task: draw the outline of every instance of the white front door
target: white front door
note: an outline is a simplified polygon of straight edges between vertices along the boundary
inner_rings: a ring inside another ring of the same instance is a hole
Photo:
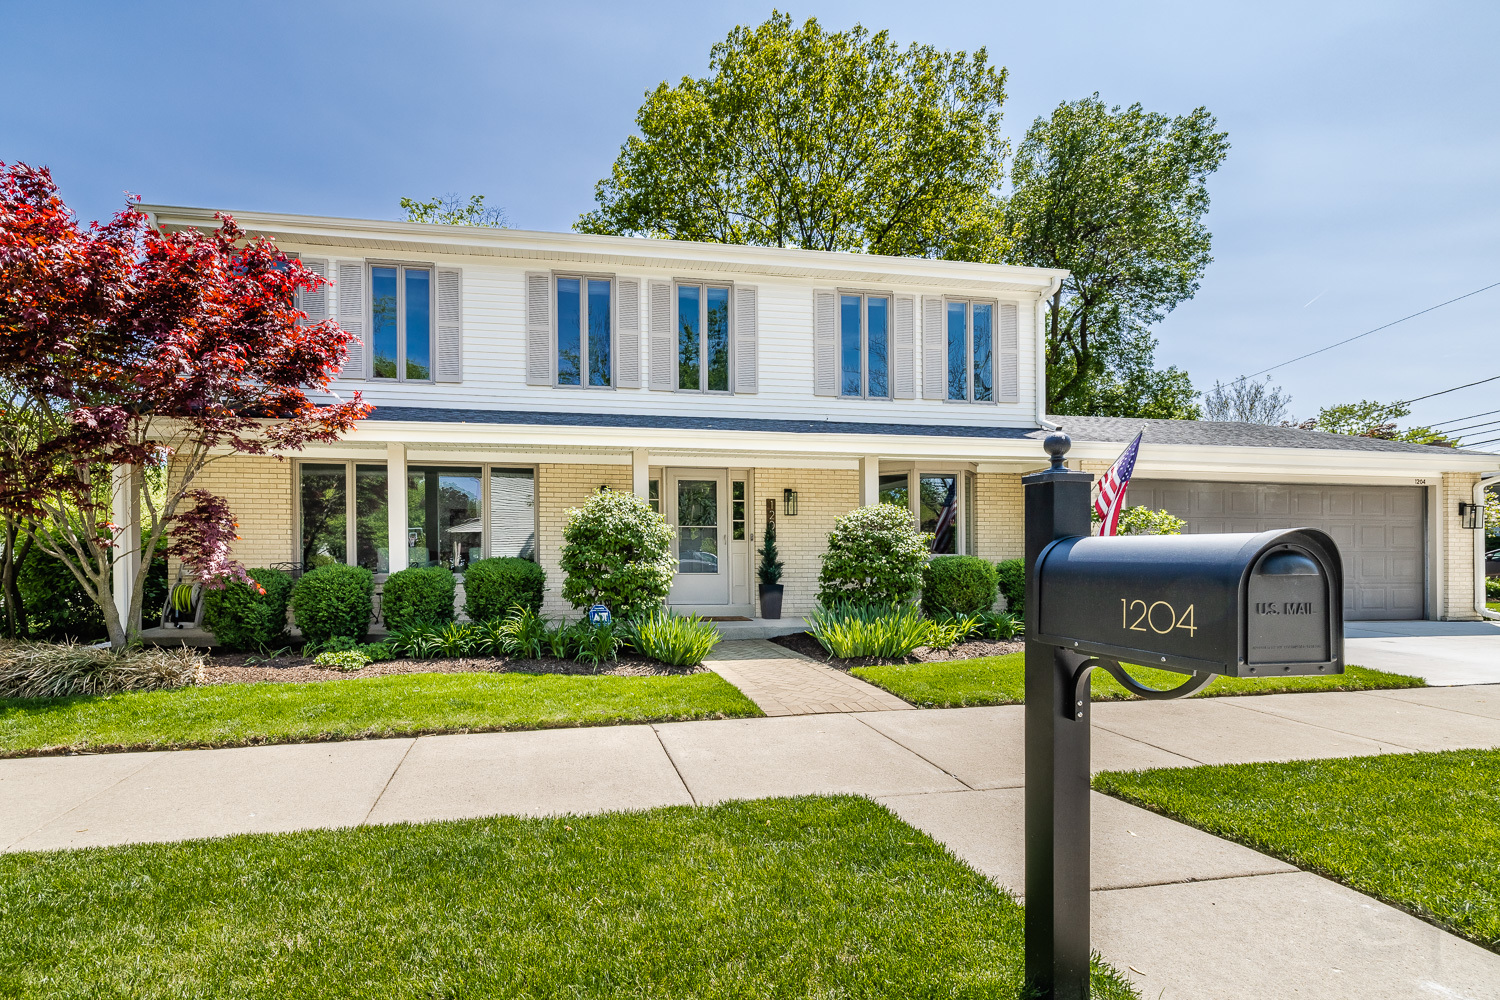
[[[674,530],[673,553],[678,566],[668,601],[675,605],[727,605],[730,600],[729,532],[727,472],[715,470],[668,470],[666,484],[667,520]]]

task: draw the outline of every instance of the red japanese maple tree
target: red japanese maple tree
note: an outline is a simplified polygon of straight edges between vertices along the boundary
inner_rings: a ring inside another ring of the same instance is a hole
[[[112,521],[114,509],[135,510],[146,553],[163,547],[211,585],[248,576],[229,556],[236,524],[225,500],[194,485],[205,466],[230,454],[285,454],[312,442],[336,440],[372,409],[358,397],[318,404],[307,392],[327,393],[353,337],[331,320],[309,325],[296,303],[297,292],[315,290],[325,281],[264,238],[249,239],[227,215],[215,232],[155,230],[144,214],[127,207],[107,223],[83,226],[65,206],[47,169],[0,163],[0,513],[45,527],[35,533],[37,547],[63,561],[102,610],[112,646],[122,647],[138,632],[147,560],[136,571],[129,614],[122,620],[112,598],[112,565],[129,526]],[[143,489],[143,471],[166,469],[165,490]]]

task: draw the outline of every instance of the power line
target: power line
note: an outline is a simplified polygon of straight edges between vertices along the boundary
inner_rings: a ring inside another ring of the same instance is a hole
[[[1468,415],[1457,418],[1453,418],[1430,425],[1429,426],[1436,427],[1472,419],[1483,416],[1489,416],[1495,414],[1500,414],[1500,409]]]
[[[1381,331],[1496,287],[1500,287],[1500,282],[1496,282],[1377,327],[1270,367],[1239,378],[1234,381],[1242,381],[1259,376],[1324,352]]]
[[[1498,437],[1476,442],[1463,444],[1462,447],[1467,448],[1473,448],[1478,446],[1500,442],[1500,437]]]
[[[1475,431],[1500,425],[1500,419],[1497,419],[1461,427],[1446,429],[1443,433],[1451,435],[1466,432]],[[1426,425],[1431,428],[1433,425]]]
[[[1397,405],[1405,405],[1414,402],[1431,398],[1474,386],[1498,380],[1500,380],[1500,375],[1497,375],[1473,382],[1410,399],[1400,401]]]

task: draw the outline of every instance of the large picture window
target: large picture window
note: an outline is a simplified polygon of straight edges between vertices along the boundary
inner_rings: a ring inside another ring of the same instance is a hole
[[[559,276],[556,280],[557,320],[557,385],[566,386],[611,387],[612,383],[612,313],[611,309],[612,283],[611,279],[576,276]]]
[[[530,469],[490,468],[489,473],[489,555],[516,557],[536,561],[536,527],[535,472]]]
[[[840,339],[840,394],[847,397],[889,398],[889,330],[890,300],[888,296],[845,293],[840,295],[839,335]]]
[[[947,399],[957,401],[994,402],[993,360],[994,344],[994,303],[966,300],[949,300],[946,305],[947,347]]]
[[[730,290],[727,286],[679,284],[677,288],[678,344],[678,389],[692,391],[729,392],[730,350]]]
[[[975,554],[977,534],[974,518],[974,478],[971,473],[959,471],[907,471],[880,474],[878,484],[878,502],[893,504],[910,510],[919,530],[933,536],[930,549],[931,554]]]
[[[483,539],[482,502],[482,471],[478,468],[407,466],[408,543],[408,565],[412,567],[444,566],[456,572],[465,569],[470,561],[480,558]]]
[[[374,378],[401,381],[432,381],[432,272],[430,268],[399,265],[372,265],[370,269],[372,373]]]
[[[388,485],[386,466],[338,462],[334,463],[303,463],[299,464],[300,560],[303,571],[330,564],[354,564],[381,574],[389,572]]]

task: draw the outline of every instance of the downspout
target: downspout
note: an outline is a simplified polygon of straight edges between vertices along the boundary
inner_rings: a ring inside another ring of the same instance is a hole
[[[1058,425],[1048,420],[1046,413],[1046,363],[1045,314],[1050,300],[1059,290],[1063,277],[1059,275],[1054,277],[1046,294],[1038,298],[1036,309],[1035,330],[1036,355],[1035,359],[1036,383],[1035,418],[1039,426],[1047,430],[1057,430]]]
[[[1475,541],[1475,574],[1476,580],[1475,609],[1482,618],[1500,620],[1500,612],[1490,611],[1486,606],[1484,548],[1486,533],[1483,519],[1485,507],[1485,481],[1500,476],[1500,471],[1481,474],[1480,480],[1475,484],[1473,492],[1473,503],[1479,506],[1481,513],[1481,525]]]

